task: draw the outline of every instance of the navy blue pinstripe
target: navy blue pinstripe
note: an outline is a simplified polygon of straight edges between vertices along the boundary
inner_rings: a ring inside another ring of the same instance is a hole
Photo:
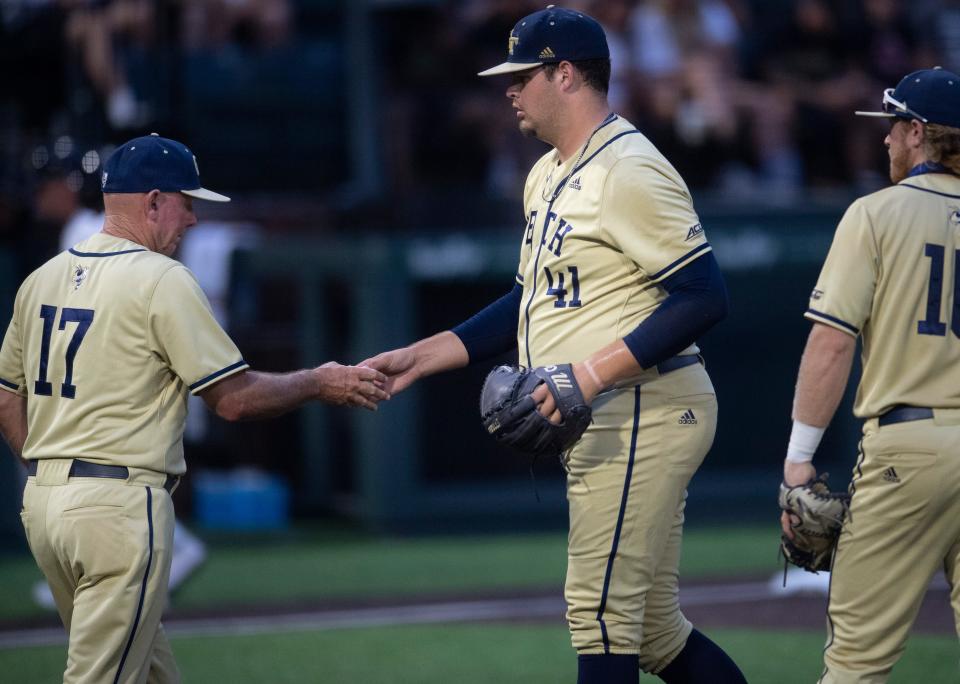
[[[597,615],[597,619],[600,625],[605,654],[609,654],[609,640],[606,625],[603,618],[614,564],[616,557],[632,479],[639,425],[640,407],[640,392],[641,388],[638,384],[634,389],[635,394],[634,415],[630,449],[618,516],[606,569],[600,603]]]
[[[526,325],[525,326],[525,343],[527,360],[526,367],[531,368],[533,367],[530,349],[529,337],[530,329],[530,308],[537,291],[538,277],[538,266],[542,248],[545,243],[546,229],[549,222],[550,209],[552,209],[553,199],[548,204],[544,219],[543,230],[535,259],[531,291],[524,313]],[[562,182],[566,182],[565,178]]]
[[[105,257],[148,251],[144,248],[133,249],[114,252],[95,253],[80,252],[71,247],[68,251],[72,254],[83,257]]]
[[[201,386],[222,375],[247,364],[243,359],[231,365],[213,373],[201,379],[190,385],[188,389],[192,391],[194,389]]]
[[[711,249],[710,244],[706,242],[694,248],[659,271],[649,276],[650,281],[657,281],[666,273],[680,263],[701,252]]]
[[[119,682],[123,668],[136,634],[140,619],[145,598],[146,589],[152,563],[152,559],[154,542],[154,533],[152,517],[152,493],[150,487],[145,487],[147,495],[147,516],[149,535],[148,555],[147,564],[142,581],[141,586],[137,609],[129,637],[118,667],[114,680],[114,684]]]
[[[824,656],[827,651],[833,644],[835,636],[835,630],[833,617],[830,611],[830,600],[832,593],[833,571],[833,564],[836,557],[837,547],[835,546],[833,552],[833,557],[831,558],[830,579],[828,585],[826,613],[829,637],[823,649]],[[854,469],[855,473],[854,477],[850,485],[850,490],[851,498],[855,494],[857,481],[863,478],[862,465],[865,458],[865,453],[863,450],[863,441],[858,442],[858,459]],[[828,672],[826,663],[817,683],[821,682]]]
[[[859,329],[852,325],[836,317],[824,313],[808,307],[807,313],[833,322],[851,331],[855,334],[859,334]]]
[[[937,195],[954,199],[960,199],[960,195],[955,195],[942,192],[913,185],[905,183],[901,183],[896,187],[902,187],[909,188]]]

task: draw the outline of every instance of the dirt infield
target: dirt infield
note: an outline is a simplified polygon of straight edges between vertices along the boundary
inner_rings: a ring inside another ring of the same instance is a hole
[[[169,610],[164,619],[165,628],[171,636],[248,634],[455,622],[555,622],[563,625],[564,611],[561,588],[477,594],[441,595],[411,598],[342,600],[197,611]],[[782,591],[775,580],[754,577],[735,582],[724,580],[692,582],[681,587],[681,604],[686,615],[698,626],[823,631],[825,624],[826,596],[821,594],[789,595]],[[0,649],[64,643],[65,634],[56,617],[52,615],[37,620],[0,623]],[[942,581],[931,585],[913,630],[921,633],[950,634],[955,631],[947,588]]]
[[[768,598],[752,599],[748,598],[725,603],[705,601],[689,604],[684,601],[685,588],[681,585],[681,604],[686,615],[695,624],[707,627],[738,627],[768,629],[825,630],[827,598],[823,593],[786,594],[775,590]],[[927,592],[914,627],[914,632],[932,634],[953,634],[955,629],[953,613],[950,604],[949,591],[944,581],[936,581]],[[708,590],[713,585],[721,596],[727,584],[722,582],[695,585],[698,591]],[[774,582],[767,582],[772,590]]]

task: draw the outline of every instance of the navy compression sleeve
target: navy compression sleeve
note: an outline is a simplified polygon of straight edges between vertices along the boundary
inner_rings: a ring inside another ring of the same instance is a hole
[[[668,296],[653,313],[624,338],[626,345],[643,368],[650,368],[683,350],[714,325],[725,317],[728,311],[727,293],[723,278],[712,252],[708,252],[662,281],[660,285],[668,292]]]
[[[515,284],[512,290],[467,320],[452,329],[465,346],[471,363],[487,359],[514,348],[516,344],[522,288],[519,284]]]

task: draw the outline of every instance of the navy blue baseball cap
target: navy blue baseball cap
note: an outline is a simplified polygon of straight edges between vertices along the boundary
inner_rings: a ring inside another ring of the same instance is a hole
[[[183,144],[154,133],[127,141],[116,149],[105,162],[101,181],[102,193],[147,193],[153,190],[164,192],[179,192],[198,199],[227,203],[231,198],[201,187],[196,156]]]
[[[885,89],[880,112],[855,111],[856,115],[876,117],[915,119],[923,123],[930,123],[960,128],[960,76],[952,72],[938,67],[916,71],[904,77],[896,87]]]
[[[527,70],[544,64],[595,59],[609,59],[609,49],[603,29],[597,21],[581,12],[550,5],[546,8],[521,19],[512,30],[508,42],[508,56],[506,62],[481,72],[478,76],[490,76]]]

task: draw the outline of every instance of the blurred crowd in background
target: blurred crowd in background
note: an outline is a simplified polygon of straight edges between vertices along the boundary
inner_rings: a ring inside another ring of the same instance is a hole
[[[82,210],[98,211],[100,163],[115,143],[151,131],[187,141],[196,152],[205,184],[239,197],[216,218],[254,220],[267,231],[436,230],[471,221],[515,221],[525,172],[545,148],[538,141],[520,139],[504,95],[506,80],[476,78],[476,72],[503,60],[512,24],[545,3],[520,0],[351,1],[341,0],[2,0],[0,14],[0,247],[19,255],[18,266],[27,271],[59,249],[64,226]],[[679,169],[698,198],[721,198],[731,203],[788,205],[833,192],[848,197],[880,187],[886,182],[885,123],[852,117],[855,108],[876,108],[884,91],[910,70],[936,65],[960,69],[960,2],[947,0],[595,0],[566,3],[594,15],[606,28],[613,64],[611,106],[645,132]]]

